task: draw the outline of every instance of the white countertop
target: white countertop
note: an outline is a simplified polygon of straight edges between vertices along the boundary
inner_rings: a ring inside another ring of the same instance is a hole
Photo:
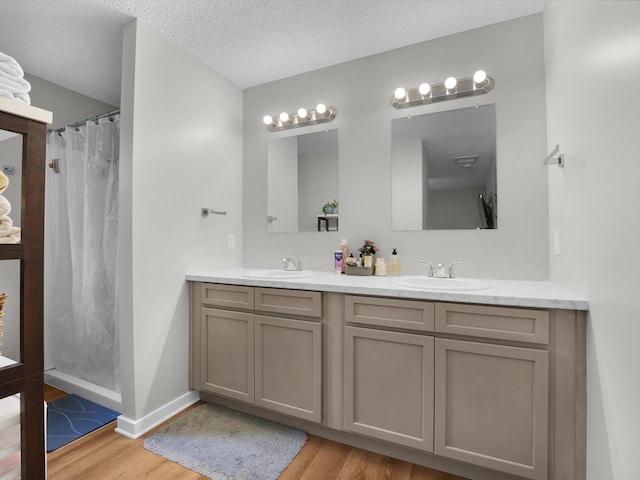
[[[401,277],[361,276],[340,275],[332,272],[316,272],[306,277],[290,279],[254,279],[246,276],[259,269],[242,268],[186,274],[186,280],[193,281],[238,285],[294,289],[391,297],[440,301],[538,308],[581,310],[589,310],[589,305],[586,299],[548,281],[530,281],[479,279],[490,286],[486,289],[469,291],[423,290],[414,289],[398,285],[395,280]]]

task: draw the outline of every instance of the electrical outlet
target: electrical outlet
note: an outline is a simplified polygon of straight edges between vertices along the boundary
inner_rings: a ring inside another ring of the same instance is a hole
[[[235,250],[236,246],[235,245],[235,235],[233,234],[228,234],[227,239],[227,246],[228,250]]]

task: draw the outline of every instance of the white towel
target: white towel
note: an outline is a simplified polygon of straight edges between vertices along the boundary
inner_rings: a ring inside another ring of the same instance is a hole
[[[31,89],[30,83],[24,77],[24,72],[22,68],[14,58],[4,53],[0,52],[0,96],[15,100],[30,105],[31,101],[30,97],[28,93]]]
[[[14,227],[12,219],[8,215],[11,210],[10,203],[4,196],[0,195],[0,244],[18,243],[20,240],[20,227]]]
[[[0,74],[0,87],[10,91],[15,95],[17,93],[27,93],[31,90],[31,86],[29,82],[23,78],[15,80],[7,78]]]
[[[9,201],[2,195],[0,195],[0,219],[9,215],[11,211],[11,206]],[[12,221],[11,224],[12,226]]]
[[[14,94],[14,99],[17,101],[30,105],[31,103],[30,95],[27,93],[18,93]]]
[[[12,57],[4,53],[0,52],[0,64],[7,70],[11,73],[20,78],[24,77],[24,72],[22,68],[16,60]]]
[[[0,97],[3,97],[8,98],[12,100],[15,100],[15,97],[13,93],[1,87],[0,88]]]
[[[8,63],[0,62],[0,74],[6,78],[17,80],[24,77],[20,73],[20,71],[14,68],[10,65]]]

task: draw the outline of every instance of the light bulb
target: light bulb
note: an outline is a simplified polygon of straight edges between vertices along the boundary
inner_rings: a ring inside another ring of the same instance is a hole
[[[288,122],[290,117],[289,117],[288,113],[284,112],[283,112],[279,115],[279,119],[284,123]]]
[[[327,108],[325,104],[321,103],[316,106],[316,112],[321,115],[325,115],[327,111]]]
[[[308,117],[308,113],[306,109],[304,108],[300,108],[297,113],[299,119],[305,119]]]
[[[431,88],[430,84],[426,83],[422,83],[419,87],[418,90],[420,94],[420,95],[425,96],[429,94],[431,90]]]
[[[263,121],[265,125],[272,125],[273,123],[273,119],[271,115],[266,115],[263,117]]]
[[[402,100],[405,98],[406,94],[406,90],[402,87],[399,87],[395,90],[394,95],[397,100]]]
[[[486,81],[487,77],[486,72],[482,70],[478,70],[480,71],[475,72],[473,76],[473,80],[476,85],[478,85],[482,84]]]
[[[457,84],[457,81],[455,77],[448,77],[445,81],[445,86],[447,90],[451,91],[455,89]]]

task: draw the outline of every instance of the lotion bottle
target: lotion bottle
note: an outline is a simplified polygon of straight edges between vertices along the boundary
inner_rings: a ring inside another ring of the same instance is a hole
[[[400,260],[396,248],[393,248],[392,253],[389,259],[387,271],[388,271],[388,275],[400,275],[401,267]]]
[[[346,267],[346,260],[348,257],[348,246],[346,238],[341,240],[340,250],[342,250],[343,254],[343,258],[342,273],[345,273]]]

